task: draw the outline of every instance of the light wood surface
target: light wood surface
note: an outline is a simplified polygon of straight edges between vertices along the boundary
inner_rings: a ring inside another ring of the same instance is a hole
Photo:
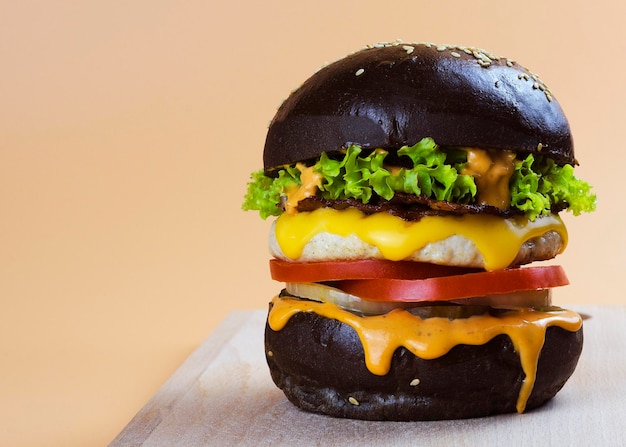
[[[202,345],[193,353],[111,444],[111,447],[178,445],[183,447],[200,446],[359,445],[414,446],[455,446],[486,445],[529,446],[533,445],[626,446],[626,397],[626,335],[622,329],[626,323],[626,307],[576,306],[572,308],[585,315],[585,345],[577,370],[559,394],[542,408],[521,415],[515,414],[470,420],[399,423],[335,419],[302,412],[293,407],[271,381],[264,356],[263,335],[265,311],[233,312]]]

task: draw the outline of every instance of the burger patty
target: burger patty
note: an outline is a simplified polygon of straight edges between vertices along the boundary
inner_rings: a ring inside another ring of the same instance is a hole
[[[341,236],[326,232],[318,233],[306,244],[300,258],[293,260],[286,257],[279,246],[275,232],[275,223],[270,232],[269,244],[271,253],[274,257],[288,261],[305,262],[315,262],[345,260],[376,259],[384,259],[379,249],[373,245],[363,241],[357,235]],[[485,264],[483,256],[478,250],[473,242],[460,235],[453,235],[441,241],[428,244],[415,252],[405,260],[463,267],[484,268]],[[510,267],[553,258],[561,251],[564,242],[559,234],[555,231],[549,231],[541,236],[530,239],[523,243],[516,257]]]
[[[408,221],[416,221],[426,216],[453,214],[474,214],[483,213],[495,215],[506,218],[524,214],[523,212],[514,208],[501,209],[491,205],[463,204],[434,200],[425,196],[420,196],[404,193],[396,192],[390,201],[374,195],[369,203],[365,204],[359,200],[350,198],[346,199],[331,200],[316,196],[309,197],[298,202],[297,208],[298,212],[312,211],[319,208],[326,207],[341,210],[351,207],[356,208],[365,214],[371,214],[385,212]],[[552,207],[552,213],[558,213],[567,207],[567,203],[560,203]]]

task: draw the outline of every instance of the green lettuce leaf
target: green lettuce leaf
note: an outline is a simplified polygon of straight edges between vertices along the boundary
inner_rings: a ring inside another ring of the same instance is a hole
[[[593,212],[596,207],[596,195],[591,192],[591,185],[575,176],[573,166],[569,165],[559,166],[551,159],[540,156],[535,157],[531,153],[522,161],[516,164],[515,170],[510,180],[511,198],[511,206],[521,210],[532,220],[542,215],[550,214],[551,205],[563,203],[567,204],[567,209],[575,215],[579,215],[583,212]]]
[[[432,199],[460,203],[473,203],[478,191],[473,177],[461,173],[467,161],[467,153],[462,149],[441,148],[429,137],[412,146],[406,146],[398,150],[398,155],[410,159],[413,166],[389,169],[383,164],[388,152],[378,149],[364,156],[360,147],[355,145],[348,147],[341,159],[333,159],[324,152],[312,168],[323,176],[318,194],[325,198],[333,200],[351,198],[367,203],[376,195],[388,200],[397,192],[426,196]],[[510,181],[511,197],[511,206],[521,210],[532,220],[549,213],[552,205],[565,203],[574,215],[595,210],[596,196],[591,191],[590,185],[574,176],[572,165],[558,166],[549,158],[529,156],[517,163]],[[300,170],[293,166],[279,170],[276,177],[265,176],[262,170],[253,173],[242,208],[246,210],[258,210],[263,219],[282,214],[281,199],[289,189],[300,185]]]
[[[289,188],[300,185],[300,171],[295,167],[288,167],[280,170],[277,178],[272,178],[265,175],[262,169],[251,174],[243,204],[242,209],[246,211],[251,210],[257,210],[262,218],[265,219],[270,216],[277,216],[282,213],[282,209],[280,208],[281,198]]]
[[[364,203],[368,203],[374,193],[387,200],[391,199],[396,192],[401,192],[430,197],[435,199],[469,203],[476,193],[476,187],[472,176],[458,174],[466,160],[450,165],[448,154],[440,149],[431,138],[426,138],[413,146],[405,146],[398,151],[398,155],[409,157],[413,163],[413,168],[400,168],[392,172],[383,166],[384,160],[388,153],[383,150],[376,150],[364,157],[360,156],[361,148],[357,146],[349,146],[342,160],[334,160],[323,154],[314,169],[322,175],[324,179],[320,188],[322,197],[329,199],[351,198],[360,200]],[[453,158],[459,159],[457,152]]]

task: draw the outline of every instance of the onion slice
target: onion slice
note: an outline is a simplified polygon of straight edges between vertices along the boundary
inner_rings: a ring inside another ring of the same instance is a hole
[[[420,303],[410,302],[378,301],[366,300],[337,288],[328,285],[316,283],[286,283],[286,291],[293,296],[320,302],[332,303],[343,309],[363,315],[379,315],[387,313],[394,309],[407,309],[434,304],[434,302],[424,301]],[[466,306],[487,306],[499,309],[532,308],[545,308],[551,306],[551,289],[542,289],[544,290],[521,291],[503,294],[498,294],[468,298],[443,302],[439,301],[439,305]]]
[[[337,288],[317,283],[286,283],[286,289],[288,293],[297,297],[308,299],[315,301],[332,303],[346,310],[358,313],[364,315],[378,315],[387,313],[394,309],[415,307],[415,303],[404,303],[380,301],[369,301],[347,293]]]

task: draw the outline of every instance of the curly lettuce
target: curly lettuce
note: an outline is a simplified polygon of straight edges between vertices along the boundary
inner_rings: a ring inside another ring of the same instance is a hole
[[[575,215],[579,215],[584,212],[593,212],[596,207],[596,195],[591,192],[591,185],[575,176],[573,166],[569,165],[559,166],[551,159],[530,154],[523,160],[517,163],[513,174],[510,180],[511,206],[525,212],[529,219],[534,220],[539,216],[549,214],[552,206],[558,204],[566,204],[568,210]]]
[[[368,204],[375,195],[389,200],[398,192],[423,196],[436,200],[470,204],[476,202],[477,188],[474,177],[462,173],[467,163],[467,152],[461,149],[441,148],[430,138],[425,138],[413,146],[405,146],[398,150],[398,155],[411,160],[412,167],[388,167],[384,162],[389,152],[379,149],[364,155],[361,147],[355,145],[349,146],[341,158],[335,159],[323,153],[312,169],[323,177],[318,192],[324,198],[332,200],[352,198]],[[530,220],[549,213],[553,204],[565,204],[575,215],[595,210],[596,196],[591,191],[590,185],[574,176],[572,165],[558,166],[550,159],[528,155],[525,159],[517,162],[510,181],[511,207],[523,211]],[[267,177],[262,169],[252,174],[242,208],[246,210],[258,210],[262,218],[281,215],[282,211],[281,203],[287,191],[301,185],[300,170],[293,166],[280,169],[275,177]]]
[[[242,207],[243,211],[254,210],[258,211],[263,220],[270,216],[277,216],[282,213],[281,202],[281,197],[292,187],[301,185],[299,168],[293,167],[287,167],[280,170],[276,178],[272,178],[265,175],[262,169],[251,174],[251,180],[248,184],[247,190]]]
[[[391,171],[384,166],[384,160],[388,153],[383,150],[377,150],[364,157],[360,156],[362,149],[357,146],[349,146],[342,160],[333,160],[324,153],[313,169],[322,175],[324,179],[320,188],[322,197],[329,199],[352,198],[369,204],[373,193],[383,198],[389,200],[398,192],[422,195],[436,199],[464,203],[470,202],[476,193],[476,186],[471,176],[459,174],[462,164],[452,159],[459,159],[457,152],[451,157],[437,146],[431,138],[427,138],[412,146],[405,146],[398,151],[398,155],[410,157],[413,164],[413,168],[401,168]]]

